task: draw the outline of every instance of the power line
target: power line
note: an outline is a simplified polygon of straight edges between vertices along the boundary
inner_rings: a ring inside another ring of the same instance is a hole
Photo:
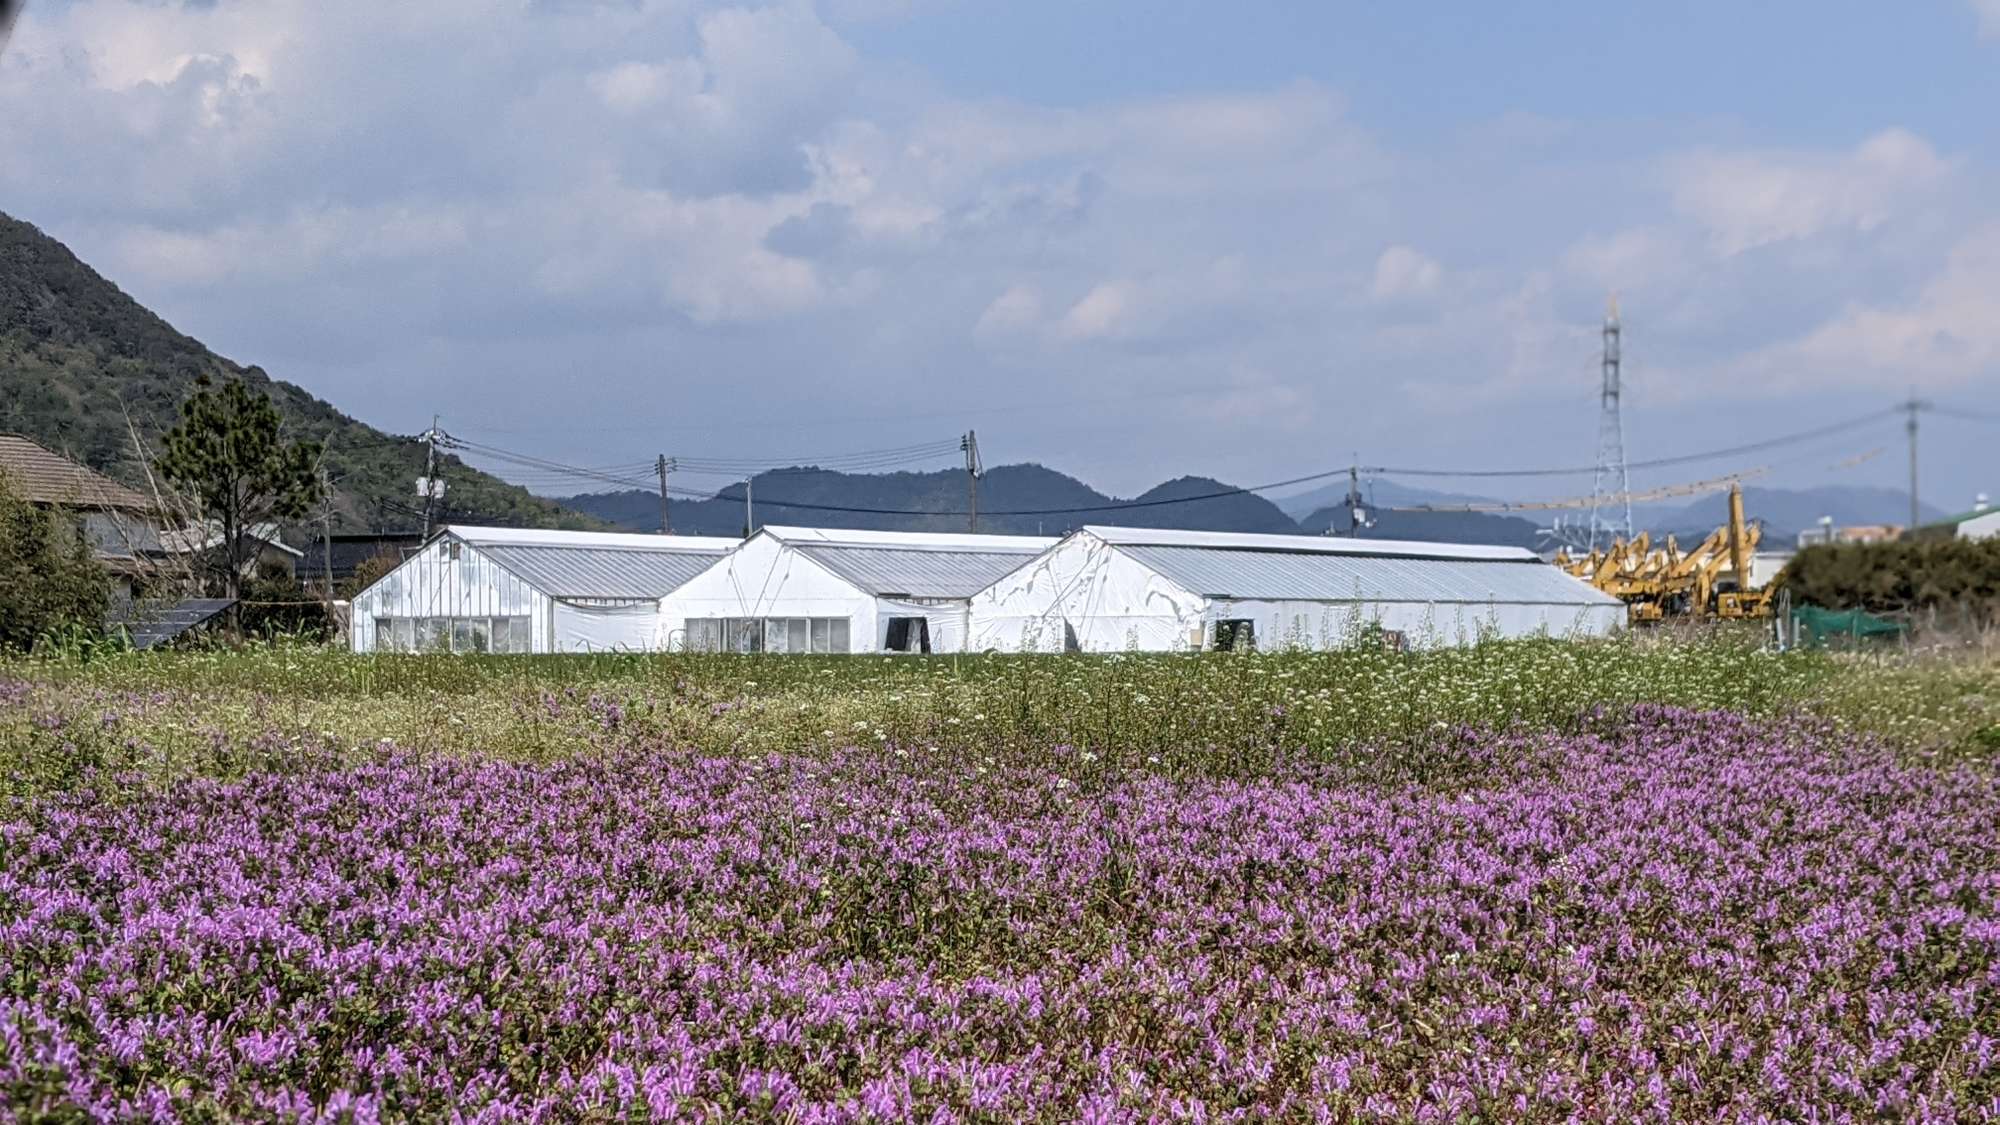
[[[1628,469],[1635,470],[1670,467],[1760,452],[1852,430],[1902,413],[1905,408],[1897,405],[1838,423],[1737,446],[1657,459],[1629,462]],[[1596,466],[1559,468],[1519,469],[1439,469],[1372,466],[1363,466],[1361,471],[1375,475],[1430,477],[1497,478],[1595,475]]]
[[[2000,415],[1962,409],[1957,407],[1945,406],[1930,402],[1922,405],[1920,409],[1932,414],[1964,421],[2000,424]]]
[[[1061,516],[1137,510],[1231,498],[1310,483],[1354,472],[1356,467],[1346,466],[1251,486],[1226,488],[1195,495],[1035,509],[987,510],[981,514],[991,517]],[[1848,431],[1904,411],[1900,405],[1832,424],[1731,447],[1631,463],[1630,469],[1661,468],[1769,450]],[[558,475],[598,480],[640,490],[655,489],[655,481],[612,475],[446,436],[446,445]],[[1455,470],[1366,466],[1358,470],[1375,476],[1472,477],[1493,478],[1595,475],[1597,467],[1490,470]],[[860,515],[970,518],[970,510],[895,508],[793,501],[765,498],[765,504],[795,510]],[[723,500],[723,493],[669,487],[668,494],[703,500]],[[904,450],[929,448],[915,445]],[[897,451],[875,451],[878,455]]]
[[[747,459],[675,457],[676,470],[694,474],[744,477],[774,473],[790,474],[817,471],[866,471],[936,459],[960,451],[957,439],[894,448],[795,460],[779,468],[770,462]],[[570,465],[453,436],[446,435],[446,446],[529,470],[515,475],[545,486],[554,481],[569,483],[580,480],[638,489],[653,489],[654,483],[637,475],[654,467],[654,462],[610,466],[598,469]],[[799,463],[807,460],[823,462],[812,466]]]

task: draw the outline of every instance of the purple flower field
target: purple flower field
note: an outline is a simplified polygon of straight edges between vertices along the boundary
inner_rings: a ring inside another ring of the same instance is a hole
[[[627,743],[540,766],[384,753],[367,765],[176,784],[105,801],[84,790],[24,802],[0,828],[0,1115],[161,1119],[796,1120],[1962,1121],[2000,1118],[2000,785],[1988,771],[1918,767],[1812,727],[1648,709],[1583,736],[1488,736],[1450,784],[1386,786],[1305,764],[1251,782],[1103,769],[1077,753],[1030,766],[880,748],[743,760]]]

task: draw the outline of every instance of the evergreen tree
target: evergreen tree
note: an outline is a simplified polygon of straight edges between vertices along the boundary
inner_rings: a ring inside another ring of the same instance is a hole
[[[0,649],[29,649],[42,634],[75,626],[94,633],[101,629],[108,599],[108,580],[81,533],[58,513],[39,508],[14,494],[0,473]]]
[[[217,390],[205,376],[196,382],[196,393],[182,405],[181,422],[165,435],[165,451],[157,466],[166,479],[193,495],[204,520],[222,535],[218,563],[227,597],[241,597],[245,530],[267,520],[294,520],[303,517],[320,496],[320,481],[315,469],[321,450],[317,442],[284,440],[280,415],[267,394],[252,390],[239,380],[227,380]]]

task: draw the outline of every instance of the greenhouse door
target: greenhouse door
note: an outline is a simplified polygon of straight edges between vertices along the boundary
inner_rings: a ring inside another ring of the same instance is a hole
[[[886,651],[910,653],[931,653],[931,646],[927,619],[923,617],[890,617],[885,644]]]

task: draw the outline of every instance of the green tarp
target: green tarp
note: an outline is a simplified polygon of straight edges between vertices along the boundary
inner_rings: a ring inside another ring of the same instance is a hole
[[[1791,615],[1795,634],[1805,644],[1818,647],[1838,638],[1854,641],[1900,636],[1906,628],[1903,624],[1859,610],[1834,611],[1811,606],[1794,608]]]

